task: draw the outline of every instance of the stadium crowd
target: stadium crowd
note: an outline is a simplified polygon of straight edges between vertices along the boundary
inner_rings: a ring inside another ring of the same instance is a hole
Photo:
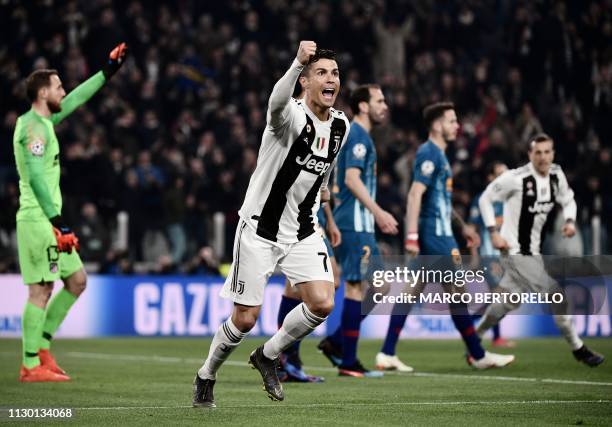
[[[112,46],[123,40],[130,45],[130,60],[102,91],[56,129],[61,148],[63,215],[82,241],[81,258],[99,265],[102,272],[129,273],[135,261],[150,261],[154,272],[206,273],[218,271],[219,262],[231,259],[231,244],[238,219],[237,213],[255,165],[271,88],[291,62],[300,39],[308,39],[337,51],[343,89],[336,108],[350,112],[346,100],[352,87],[365,82],[381,83],[391,110],[390,121],[372,134],[378,149],[379,204],[402,220],[414,153],[426,134],[421,117],[422,107],[435,100],[454,101],[463,127],[458,140],[449,153],[454,175],[454,197],[465,215],[474,196],[484,189],[486,167],[497,160],[513,168],[525,162],[528,138],[543,130],[555,139],[556,155],[576,193],[584,252],[591,251],[591,218],[596,214],[602,218],[603,253],[611,253],[605,231],[612,227],[612,1],[566,1],[474,0],[356,1],[228,0],[224,2],[113,0],[0,2],[0,25],[4,34],[0,43],[0,142],[0,271],[16,271],[15,214],[18,208],[18,186],[11,140],[16,118],[30,107],[24,96],[24,78],[36,68],[56,68],[68,91],[100,68]],[[226,253],[219,258],[210,248],[213,213],[222,212],[226,219]],[[129,213],[129,250],[114,250],[119,211]],[[384,238],[390,250],[401,251],[403,230],[399,236]]]

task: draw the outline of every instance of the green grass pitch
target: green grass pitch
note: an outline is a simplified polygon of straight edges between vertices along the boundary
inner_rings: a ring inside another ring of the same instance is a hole
[[[263,339],[247,339],[221,369],[215,389],[216,409],[191,408],[191,385],[193,377],[208,349],[210,339],[149,339],[115,338],[90,340],[57,340],[52,347],[58,361],[73,377],[71,383],[49,384],[22,384],[17,381],[20,358],[20,340],[0,339],[0,424],[11,422],[22,425],[33,420],[8,419],[8,408],[72,408],[75,416],[71,423],[77,425],[257,425],[280,426],[318,425],[339,426],[406,425],[612,425],[612,366],[608,360],[598,368],[589,368],[576,362],[561,338],[520,340],[514,353],[518,357],[514,364],[504,369],[475,371],[467,366],[462,356],[463,348],[459,339],[439,341],[407,340],[399,342],[398,353],[405,362],[415,367],[416,374],[387,374],[381,379],[339,378],[322,355],[316,352],[314,338],[302,343],[302,357],[310,373],[326,376],[324,384],[285,384],[285,402],[271,402],[262,390],[259,374],[247,366],[248,355]],[[364,341],[360,343],[359,355],[364,364],[371,366],[381,341]],[[586,342],[594,349],[612,358],[612,339],[593,339]],[[46,420],[45,424],[65,424],[65,420]]]

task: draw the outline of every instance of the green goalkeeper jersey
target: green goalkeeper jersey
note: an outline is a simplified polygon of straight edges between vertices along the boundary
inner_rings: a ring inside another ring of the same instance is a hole
[[[53,128],[81,105],[91,98],[102,86],[105,82],[105,78],[101,70],[69,93],[61,102],[61,111],[52,115],[48,118],[40,116],[32,109],[18,118],[13,139],[13,145],[16,164],[19,176],[20,200],[20,206],[17,215],[17,221],[38,221],[52,218],[61,214],[62,200],[60,189],[60,177],[59,144]]]

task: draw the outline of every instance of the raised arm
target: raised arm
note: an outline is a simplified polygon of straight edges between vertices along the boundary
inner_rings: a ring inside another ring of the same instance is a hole
[[[268,107],[267,119],[268,125],[275,129],[284,125],[289,117],[289,105],[296,82],[311,56],[315,54],[316,48],[316,43],[311,41],[301,41],[299,47],[296,57],[288,70],[275,85],[270,96]]]
[[[71,91],[61,102],[61,111],[53,114],[50,119],[55,126],[67,117],[79,107],[88,101],[104,84],[106,80],[102,71],[99,71],[87,80]]]
[[[87,101],[116,73],[123,63],[127,52],[127,47],[125,43],[121,43],[110,52],[108,60],[103,69],[78,86],[67,95],[61,102],[61,111],[52,115],[50,119],[54,125],[59,123]]]

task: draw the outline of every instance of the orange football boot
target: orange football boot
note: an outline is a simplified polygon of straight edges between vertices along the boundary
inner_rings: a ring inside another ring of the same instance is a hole
[[[71,380],[67,375],[58,374],[47,369],[41,365],[38,365],[33,368],[29,369],[22,365],[20,369],[20,375],[19,382],[63,382]]]
[[[65,370],[58,366],[53,356],[49,350],[39,349],[39,355],[40,361],[42,366],[49,370],[53,372],[61,375],[68,376]]]

